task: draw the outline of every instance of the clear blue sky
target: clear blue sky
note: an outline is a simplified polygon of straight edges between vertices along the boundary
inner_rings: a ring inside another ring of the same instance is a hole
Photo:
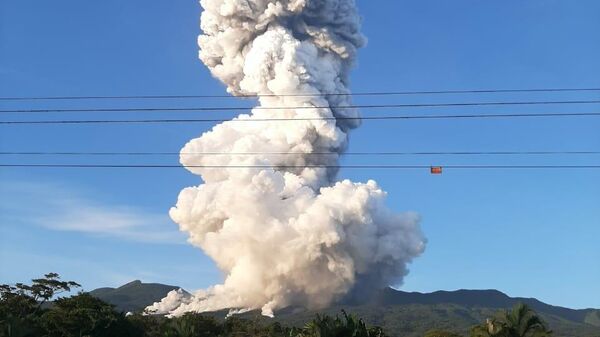
[[[600,171],[447,171],[443,176],[431,176],[425,171],[343,170],[340,175],[358,181],[376,179],[389,193],[389,204],[393,209],[419,211],[429,243],[426,253],[415,261],[402,289],[413,291],[468,288],[484,289],[495,288],[514,296],[535,297],[553,304],[579,308],[600,306]],[[0,282],[24,281],[52,270],[89,288],[115,286],[134,279],[175,284],[190,289],[206,287],[222,280],[219,271],[198,249],[190,247],[166,214],[181,188],[201,182],[184,169],[148,170],[0,169]],[[353,77],[353,91],[428,90],[507,88],[600,87],[600,2],[595,0],[418,1],[358,0],[369,44],[361,52]],[[22,0],[0,2],[0,96],[222,94],[224,90],[197,58],[200,7],[195,1],[123,0],[86,1],[72,0]],[[367,122],[352,134],[351,151],[435,151],[600,150],[600,118]],[[209,128],[210,124],[187,125],[116,125],[0,126],[0,151],[178,151],[186,142]],[[451,164],[600,164],[600,156],[511,157],[451,157],[434,156],[411,158],[346,158],[343,163]],[[597,93],[424,96],[357,99],[357,103],[404,103],[491,100],[600,99]],[[233,104],[215,100],[190,102],[69,102],[0,103],[1,109],[97,106],[169,106]],[[598,111],[598,105],[425,110],[408,110],[403,113],[556,112]],[[109,163],[176,163],[177,158],[46,158],[2,156],[0,162]],[[75,115],[3,115],[2,119],[81,118],[129,118],[131,113]],[[156,117],[174,118],[186,115],[157,113]]]

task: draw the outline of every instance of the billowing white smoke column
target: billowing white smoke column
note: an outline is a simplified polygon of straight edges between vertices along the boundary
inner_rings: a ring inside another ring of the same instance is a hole
[[[190,237],[190,242],[202,248],[226,275],[224,283],[200,292],[190,298],[174,292],[148,309],[178,316],[188,311],[204,312],[225,309],[262,309],[263,314],[272,315],[274,310],[292,305],[320,309],[359,287],[376,289],[400,281],[407,272],[406,264],[424,251],[425,243],[415,214],[394,214],[383,205],[386,195],[372,180],[363,185],[347,181],[335,182],[337,159],[347,146],[349,130],[359,125],[358,121],[331,117],[358,117],[356,109],[333,108],[351,104],[348,94],[348,73],[358,48],[364,44],[354,0],[202,0],[202,35],[199,39],[201,59],[232,94],[260,95],[259,106],[250,114],[237,117],[244,120],[282,118],[304,119],[293,121],[224,122],[187,144],[181,153],[236,153],[216,156],[181,155],[181,163],[204,180],[204,185],[184,189],[170,215]],[[268,168],[229,168],[221,169],[194,167],[194,166],[259,166]],[[270,110],[264,107],[291,107]],[[261,155],[237,155],[237,153],[252,153]]]

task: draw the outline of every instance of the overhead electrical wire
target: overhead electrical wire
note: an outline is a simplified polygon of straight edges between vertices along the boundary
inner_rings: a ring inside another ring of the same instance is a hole
[[[0,113],[52,113],[89,112],[204,112],[268,110],[337,109],[389,109],[488,106],[561,105],[576,104],[600,104],[600,100],[548,100],[544,101],[507,101],[395,104],[374,104],[331,106],[302,106],[250,107],[226,106],[174,107],[110,108],[26,109],[0,110]],[[1,125],[55,124],[174,123],[230,122],[263,122],[329,120],[375,120],[450,119],[542,117],[591,117],[600,116],[600,112],[546,112],[542,113],[494,113],[407,115],[395,115],[347,117],[273,118],[232,119],[226,118],[148,119],[66,120],[8,120],[0,121]],[[382,96],[405,95],[465,94],[537,92],[585,92],[600,91],[600,88],[551,88],[544,89],[451,90],[445,91],[407,91],[340,93],[327,94],[251,95],[234,96],[226,95],[157,95],[121,96],[66,96],[44,97],[0,97],[1,101],[70,100],[141,99],[233,98],[239,97],[250,98],[277,96],[300,96],[304,97],[333,96]],[[150,152],[37,151],[0,151],[0,156],[173,156],[177,155],[226,156],[292,155],[317,156],[334,156],[339,154],[324,152],[307,153],[285,152],[207,152],[201,153]],[[600,155],[600,151],[417,151],[375,151],[373,152],[347,152],[340,155],[347,156],[506,156],[510,155],[531,156],[554,155]],[[355,165],[312,165],[196,165],[184,166],[189,168],[224,169],[249,168],[264,169],[281,168],[295,169],[312,168],[355,169],[431,169],[431,165],[383,165],[377,164]],[[72,164],[50,163],[27,164],[22,163],[0,163],[1,168],[113,168],[140,169],[181,168],[183,165],[155,164]],[[600,165],[447,165],[444,169],[522,170],[551,169],[599,169]]]
[[[365,92],[343,93],[338,93],[296,94],[288,94],[246,95],[145,95],[125,95],[103,96],[99,95],[89,96],[45,96],[29,97],[25,96],[19,97],[0,97],[1,101],[23,101],[46,100],[99,100],[122,99],[193,99],[216,98],[247,98],[270,97],[312,97],[335,96],[389,96],[414,95],[462,94],[506,93],[565,92],[593,92],[600,91],[600,88],[535,88],[533,89],[493,89],[471,90],[448,90],[426,91],[381,91]]]
[[[250,169],[254,168],[259,169],[289,169],[318,168],[349,169],[429,169],[433,166],[427,165],[290,165],[200,165],[187,165],[184,167],[191,168],[224,169],[228,168],[235,169]],[[137,165],[117,164],[0,164],[0,167],[9,168],[129,168],[152,168],[156,169],[167,168],[182,168],[182,165],[158,165],[141,164]],[[600,169],[600,165],[446,165],[441,165],[437,166],[446,169],[524,169],[530,170],[537,169]]]
[[[213,118],[191,119],[147,119],[129,120],[125,119],[121,120],[20,120],[16,121],[12,120],[6,120],[0,121],[0,125],[21,125],[44,124],[145,124],[150,123],[154,124],[163,123],[201,123],[224,122],[269,122],[300,121],[341,120],[416,120],[439,119],[465,119],[488,118],[515,118],[530,117],[534,118],[547,117],[591,117],[600,116],[600,112],[575,112],[571,113],[522,113],[500,114],[453,114],[431,115],[397,115],[375,116],[349,117],[326,117],[304,118],[271,118],[233,119]]]
[[[0,110],[0,113],[67,113],[76,112],[80,113],[87,112],[210,112],[231,111],[272,110],[296,110],[319,109],[384,109],[417,108],[462,107],[499,106],[563,105],[570,104],[600,104],[600,100],[568,100],[564,101],[507,101],[485,102],[468,102],[446,103],[427,103],[405,104],[372,104],[356,105],[334,106],[288,106],[266,107],[262,106],[254,107],[198,107],[164,108],[149,107],[141,108],[80,108],[58,109],[18,109]]]
[[[181,156],[246,156],[279,155],[328,156],[336,156],[340,155],[347,156],[430,156],[434,155],[463,156],[471,156],[518,155],[520,156],[527,155],[599,155],[600,151],[464,151],[442,152],[438,151],[434,152],[347,152],[343,153],[321,152],[306,153],[296,152],[194,152],[183,153],[177,152],[63,152],[31,151],[29,152],[0,152],[0,155],[4,156],[9,155],[30,156]]]

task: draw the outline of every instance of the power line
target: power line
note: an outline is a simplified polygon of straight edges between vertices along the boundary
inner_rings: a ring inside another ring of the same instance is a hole
[[[341,154],[333,152],[316,152],[312,153],[290,152],[190,152],[186,153],[174,152],[50,152],[33,151],[29,152],[0,152],[0,155],[22,155],[26,156],[30,155],[39,156],[177,156],[181,155],[186,156],[252,156],[271,155],[334,156],[340,155],[347,156],[426,156],[437,155],[468,156],[519,155],[594,155],[600,154],[600,151],[489,151],[485,152],[479,151],[431,152],[346,152]]]
[[[435,115],[407,115],[348,117],[330,117],[308,118],[263,118],[241,119],[204,118],[202,119],[154,119],[132,120],[42,120],[14,121],[0,121],[0,125],[9,125],[58,124],[146,124],[151,123],[155,124],[162,123],[202,123],[225,122],[281,122],[304,121],[314,121],[331,120],[335,121],[350,120],[406,120],[449,119],[465,119],[488,118],[515,118],[530,117],[534,118],[555,117],[591,117],[600,116],[600,112],[584,112],[580,113],[523,113],[501,114],[457,114]]]
[[[225,169],[225,168],[240,169],[248,168],[265,169],[290,169],[317,168],[348,169],[429,169],[433,166],[427,165],[290,165],[277,165],[273,166],[269,165],[188,165],[187,168]],[[0,167],[11,168],[128,168],[151,168],[155,169],[170,168],[182,168],[185,166],[179,165],[125,165],[103,164],[0,164]],[[600,169],[600,165],[455,165],[443,166],[437,166],[446,169],[526,169]]]
[[[29,109],[7,110],[0,110],[0,113],[59,113],[82,112],[208,112],[231,111],[270,110],[296,110],[319,109],[387,109],[410,108],[421,108],[426,107],[430,108],[449,107],[497,106],[549,105],[584,104],[599,104],[600,100],[572,100],[568,101],[523,101],[501,102],[482,102],[450,103],[399,104],[361,105],[329,106],[300,106],[254,107],[198,107],[176,108],[94,108],[68,109]]]
[[[247,98],[270,97],[313,97],[336,96],[389,96],[412,95],[460,94],[504,93],[564,92],[589,92],[600,91],[600,88],[539,88],[535,89],[494,89],[472,90],[450,90],[428,91],[384,91],[345,93],[291,94],[274,95],[276,94],[256,95],[239,95],[235,96],[229,95],[127,95],[105,96],[49,96],[27,97],[0,97],[0,100],[9,101],[57,100],[88,100],[92,99],[96,100],[113,99],[191,99],[214,98]]]

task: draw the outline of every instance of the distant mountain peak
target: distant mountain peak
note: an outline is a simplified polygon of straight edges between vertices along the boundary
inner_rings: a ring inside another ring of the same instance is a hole
[[[140,280],[136,280],[129,282],[117,288],[117,289],[121,289],[126,288],[139,286],[143,285],[142,281]]]
[[[144,283],[140,280],[135,280],[116,288],[101,288],[91,291],[90,294],[114,305],[117,309],[126,312],[130,312],[141,311],[147,306],[159,301],[167,295],[170,291],[179,289],[179,287],[155,283]]]

